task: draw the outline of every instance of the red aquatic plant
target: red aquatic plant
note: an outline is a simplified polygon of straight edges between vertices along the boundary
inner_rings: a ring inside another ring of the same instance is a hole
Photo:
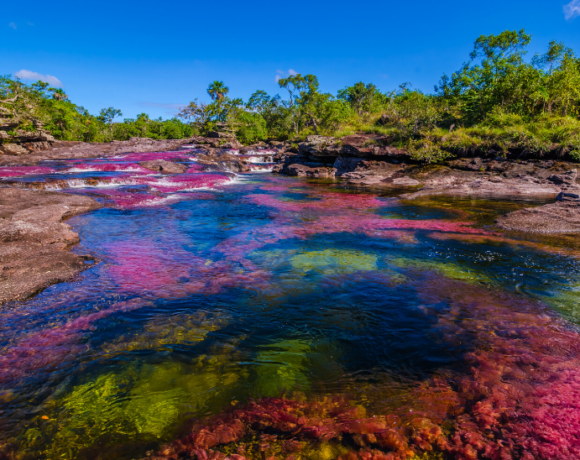
[[[446,279],[426,272],[422,280],[421,294],[426,305],[439,303],[445,299],[449,304],[448,313],[440,314],[436,329],[442,333],[442,339],[472,348],[465,356],[466,372],[448,372],[422,383],[408,394],[403,403],[371,417],[339,396],[310,401],[270,398],[254,401],[198,423],[192,427],[190,435],[165,447],[151,458],[159,459],[213,455],[220,446],[237,444],[239,452],[251,451],[256,436],[274,435],[285,439],[286,454],[275,458],[291,458],[292,450],[301,451],[304,441],[329,441],[358,446],[349,453],[341,455],[341,459],[379,459],[402,460],[424,452],[436,451],[458,460],[559,460],[580,458],[580,338],[577,332],[536,305],[531,305],[518,297],[494,293],[484,288]]]

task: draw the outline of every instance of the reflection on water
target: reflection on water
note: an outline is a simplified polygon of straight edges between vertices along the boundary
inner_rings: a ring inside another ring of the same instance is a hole
[[[348,189],[331,182],[309,181],[258,174],[236,177],[204,172],[195,164],[194,151],[145,155],[188,163],[188,173],[163,179],[139,168],[140,153],[106,161],[54,163],[42,169],[4,171],[14,185],[38,187],[60,175],[58,186],[104,199],[105,208],[69,221],[81,235],[81,245],[73,250],[93,254],[103,260],[74,282],[53,286],[30,301],[2,307],[0,332],[0,458],[38,459],[225,458],[344,459],[477,458],[486,459],[579,458],[580,342],[576,326],[580,319],[579,244],[569,237],[555,239],[499,232],[491,226],[494,217],[531,203],[440,198],[410,202],[397,200],[396,194]],[[106,189],[114,181],[125,181],[123,186]]]

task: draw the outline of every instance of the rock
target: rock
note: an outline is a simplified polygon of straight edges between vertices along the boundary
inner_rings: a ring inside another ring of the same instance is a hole
[[[497,219],[496,222],[499,227],[507,230],[511,230],[535,233],[548,234],[571,234],[580,233],[580,201],[577,197],[569,199],[564,195],[560,198],[564,199],[555,203],[533,208],[527,208],[510,213]],[[573,194],[575,197],[580,195]]]
[[[149,170],[162,173],[163,174],[179,174],[183,173],[188,169],[186,165],[177,163],[170,162],[165,160],[155,160],[151,161],[138,162],[138,165]]]
[[[213,131],[208,133],[208,137],[210,138],[227,139],[231,139],[236,137],[233,133],[225,132]]]
[[[401,177],[393,179],[392,182],[395,185],[406,187],[411,187],[420,185],[422,184],[418,181],[409,177]]]
[[[7,155],[22,155],[27,154],[29,153],[27,149],[17,144],[10,143],[8,144],[4,144],[0,145],[0,154]]]
[[[548,177],[548,180],[558,185],[565,185],[572,186],[576,185],[576,182],[578,173],[577,169],[573,169],[563,174],[554,174]]]
[[[392,160],[404,161],[410,159],[410,155],[404,150],[398,149],[394,147],[388,146],[388,138],[379,135],[363,134],[347,136],[341,139],[342,145],[340,152],[341,156],[351,156],[365,158],[387,157]]]
[[[560,194],[555,198],[559,201],[576,201],[580,200],[580,196],[579,194],[569,193],[560,192]]]
[[[382,125],[386,125],[390,123],[392,121],[391,116],[385,113],[383,113],[377,122],[377,124]]]
[[[191,143],[194,139],[162,140],[157,140],[145,138],[132,138],[127,141],[120,141],[108,143],[89,143],[73,141],[59,141],[39,143],[26,143],[25,145],[32,150],[41,149],[44,147],[50,147],[47,149],[39,150],[18,158],[18,164],[24,166],[31,165],[35,165],[44,160],[106,157],[125,153],[138,152],[149,152],[178,150],[182,145]],[[13,154],[7,155],[0,146],[0,166],[15,164]],[[28,153],[28,150],[24,149],[23,153]]]
[[[341,148],[341,144],[337,142],[336,138],[317,135],[311,135],[306,138],[305,142],[299,144],[298,147],[299,153],[315,156],[338,156]]]
[[[220,148],[225,149],[239,149],[243,147],[243,145],[236,139],[234,138],[224,143],[219,145]]]
[[[88,267],[87,262],[94,261],[94,257],[72,254],[66,250],[72,245],[78,243],[79,237],[63,220],[69,217],[99,208],[100,204],[88,197],[75,195],[4,188],[0,190],[0,257],[0,304],[12,301],[23,300],[39,292],[52,284],[69,280]]]
[[[293,164],[288,167],[288,175],[293,176],[315,178],[334,178],[336,173],[336,169],[327,167],[311,167],[301,164]]]
[[[336,175],[339,176],[356,171],[359,165],[363,160],[362,158],[350,157],[341,157],[343,156],[337,158],[333,165],[333,167],[337,169]]]

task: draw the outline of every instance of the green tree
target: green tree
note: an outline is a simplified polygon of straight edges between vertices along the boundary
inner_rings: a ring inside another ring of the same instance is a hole
[[[338,98],[347,101],[356,112],[360,115],[365,112],[368,113],[373,113],[379,108],[381,103],[385,101],[385,96],[381,94],[374,84],[364,84],[363,82],[359,82],[354,85],[338,91]]]
[[[481,120],[496,106],[501,106],[506,110],[520,112],[533,101],[525,100],[534,93],[539,79],[539,73],[532,67],[524,63],[525,48],[531,40],[531,35],[526,34],[524,30],[518,31],[505,31],[498,35],[482,35],[475,42],[469,61],[457,72],[450,78],[444,75],[436,89],[436,94],[444,98],[450,98],[460,104],[466,118],[471,123]]]

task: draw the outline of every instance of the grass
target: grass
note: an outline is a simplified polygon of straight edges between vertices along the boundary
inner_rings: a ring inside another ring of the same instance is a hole
[[[480,124],[467,127],[457,127],[451,130],[443,127],[423,128],[412,134],[410,127],[414,124],[412,120],[399,119],[396,123],[385,125],[378,124],[379,116],[355,116],[345,122],[338,131],[324,134],[338,137],[342,137],[359,133],[383,135],[387,138],[387,144],[408,150],[416,161],[427,163],[440,162],[455,155],[468,156],[487,156],[492,155],[505,157],[514,156],[525,158],[556,158],[580,161],[580,120],[575,118],[546,114],[527,120],[518,115],[502,113],[498,111],[488,115]]]

